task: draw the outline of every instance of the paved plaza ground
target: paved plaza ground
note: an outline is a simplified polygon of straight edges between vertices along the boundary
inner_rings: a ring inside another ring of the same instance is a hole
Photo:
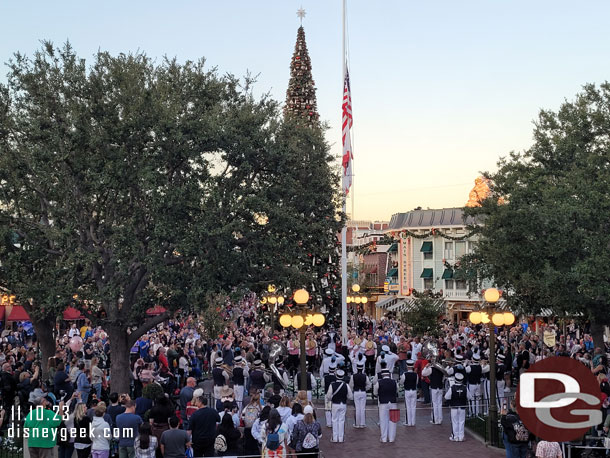
[[[377,425],[378,415],[376,406],[369,404],[366,411],[367,423],[367,429],[354,429],[354,406],[348,407],[346,418],[345,442],[340,444],[331,443],[331,429],[327,428],[322,406],[318,408],[318,418],[323,427],[323,437],[321,441],[321,448],[324,458],[364,458],[373,457],[388,458],[392,457],[419,458],[497,458],[506,456],[504,452],[493,448],[489,448],[478,439],[466,432],[464,442],[453,442],[448,439],[451,433],[450,413],[448,407],[443,410],[443,425],[433,425],[429,423],[430,418],[427,409],[418,410],[417,418],[415,427],[407,427],[402,425],[404,418],[404,403],[401,409],[402,418],[397,427],[396,441],[392,443],[380,443],[380,431]],[[425,407],[418,403],[418,407]]]

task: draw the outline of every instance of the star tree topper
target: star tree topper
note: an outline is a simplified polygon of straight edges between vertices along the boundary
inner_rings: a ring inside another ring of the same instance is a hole
[[[301,19],[300,20],[302,26],[302,21],[306,14],[305,10],[301,7],[302,8],[298,9],[297,14],[296,12],[297,16]]]

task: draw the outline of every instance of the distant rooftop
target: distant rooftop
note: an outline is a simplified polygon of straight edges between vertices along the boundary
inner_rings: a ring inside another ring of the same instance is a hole
[[[474,223],[474,218],[468,217],[465,222],[462,208],[446,208],[444,209],[437,209],[415,210],[404,213],[397,213],[392,216],[388,227],[386,231],[402,229],[427,228],[436,228],[454,226],[462,226],[469,225]]]

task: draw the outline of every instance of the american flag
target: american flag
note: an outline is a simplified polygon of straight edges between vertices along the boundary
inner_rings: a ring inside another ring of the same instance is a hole
[[[349,79],[349,73],[346,67],[344,83],[344,87],[342,109],[342,133],[343,153],[342,160],[343,172],[342,187],[343,191],[347,196],[352,183],[352,165],[353,157],[351,143],[351,132],[350,132],[353,122],[352,114],[351,93]]]

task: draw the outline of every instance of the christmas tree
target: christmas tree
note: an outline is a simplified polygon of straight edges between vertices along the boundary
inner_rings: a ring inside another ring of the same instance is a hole
[[[291,117],[299,121],[303,120],[309,125],[318,125],[319,121],[319,115],[317,111],[316,92],[311,69],[311,62],[307,48],[304,29],[300,26],[297,33],[297,39],[290,67],[291,74],[287,91],[284,113],[286,117]]]
[[[284,110],[286,125],[291,134],[291,144],[295,139],[302,156],[302,163],[291,169],[295,180],[295,191],[302,217],[301,222],[317,233],[316,237],[305,239],[298,242],[299,251],[295,265],[301,274],[301,285],[309,291],[313,304],[326,313],[326,323],[337,325],[337,313],[340,309],[340,245],[336,236],[342,225],[342,219],[337,218],[337,210],[340,206],[338,187],[338,178],[331,166],[333,162],[329,147],[324,138],[324,130],[320,123],[310,57],[307,48],[303,26],[298,29],[296,43],[290,66],[290,76]],[[327,200],[313,199],[308,197],[323,189]],[[304,11],[300,10],[298,14],[302,21]],[[310,129],[294,129],[304,125]]]

